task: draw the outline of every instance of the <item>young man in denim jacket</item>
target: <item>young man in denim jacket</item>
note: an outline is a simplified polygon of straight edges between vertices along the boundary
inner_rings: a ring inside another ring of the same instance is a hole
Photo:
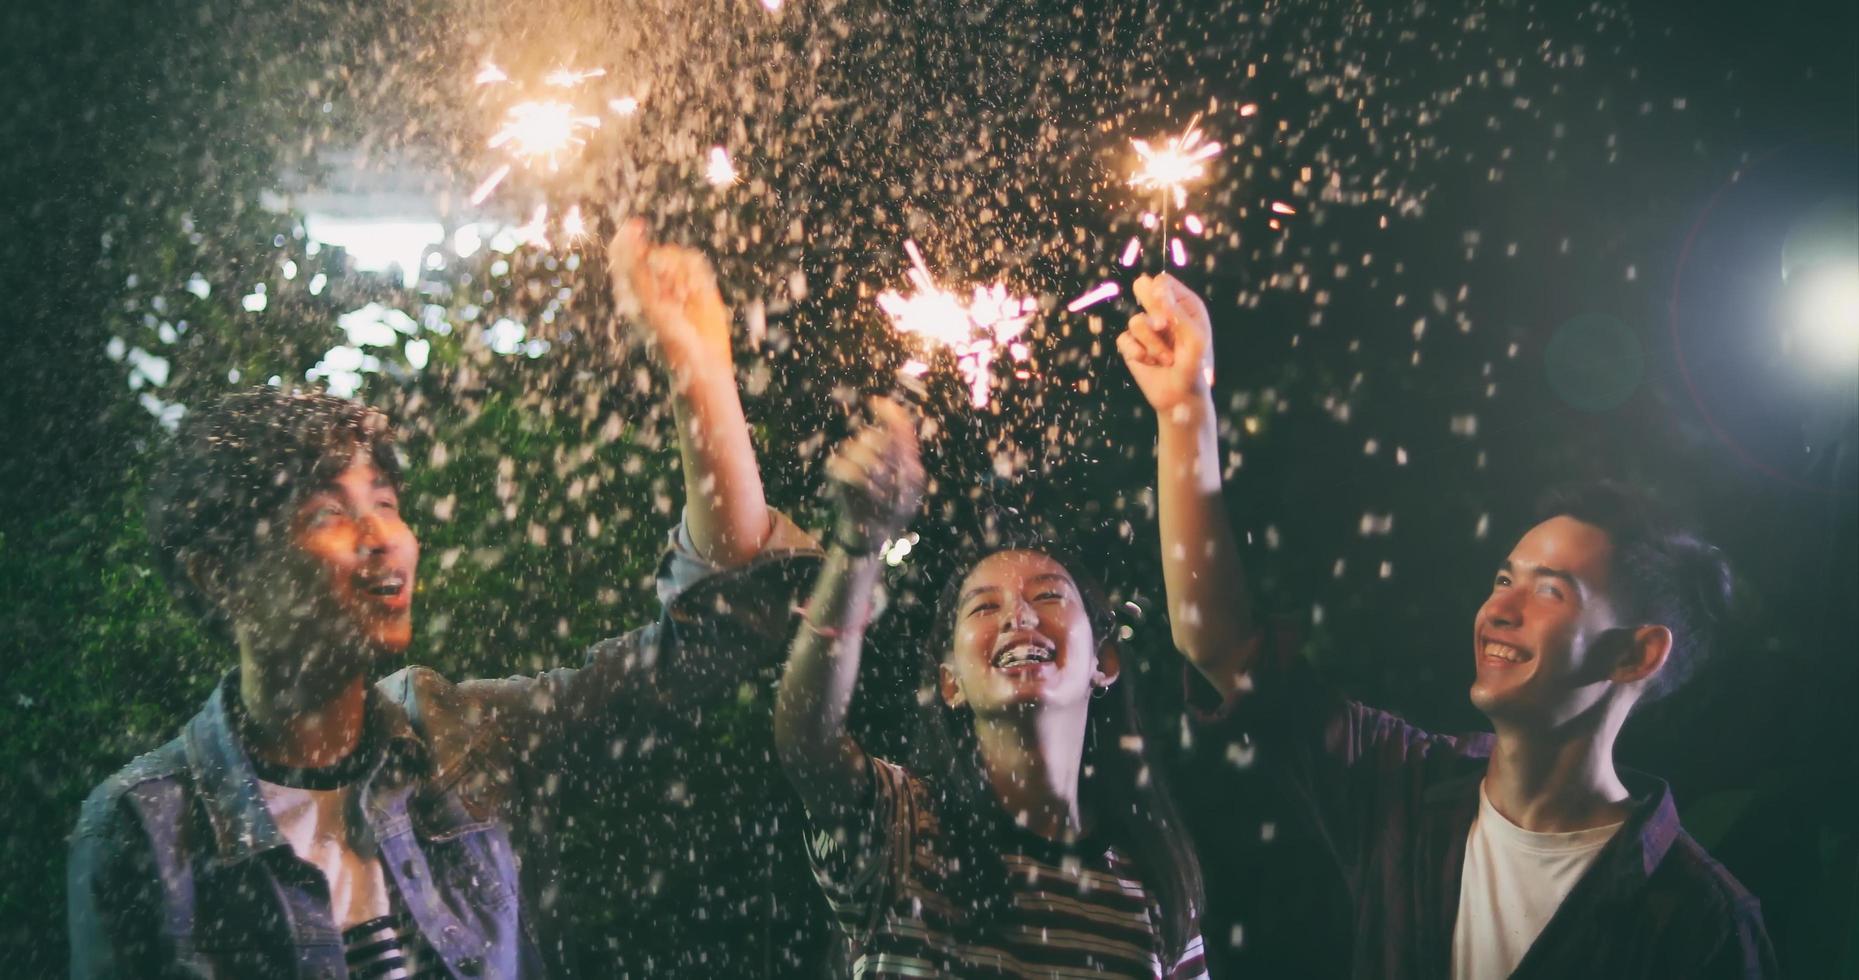
[[[410,644],[418,542],[398,512],[401,477],[386,417],[346,400],[261,389],[228,397],[187,422],[152,494],[148,520],[158,562],[180,599],[237,648],[239,662],[177,739],[131,763],[92,792],[79,817],[68,871],[73,976],[528,976],[543,971],[509,833],[549,812],[537,804],[558,772],[583,756],[579,739],[611,718],[643,724],[653,709],[735,688],[733,663],[707,656],[780,631],[786,605],[769,601],[811,546],[784,516],[767,509],[732,373],[726,312],[706,261],[690,250],[651,245],[635,222],[614,243],[615,297],[641,319],[659,366],[671,376],[688,503],[658,577],[664,612],[657,622],[594,646],[584,666],[501,680],[451,681],[418,666],[375,680]]]

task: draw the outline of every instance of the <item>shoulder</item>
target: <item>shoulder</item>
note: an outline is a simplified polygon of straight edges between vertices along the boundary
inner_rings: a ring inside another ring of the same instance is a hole
[[[183,740],[178,737],[160,747],[136,758],[94,788],[83,802],[73,836],[74,845],[82,842],[119,839],[143,821],[159,814],[149,814],[147,808],[133,807],[131,800],[138,795],[149,795],[158,790],[179,786],[185,782],[188,764]]]
[[[1759,901],[1724,866],[1713,858],[1687,833],[1680,829],[1653,876],[1651,885],[1666,907],[1679,910],[1712,928],[1728,928],[1740,922],[1760,923]]]

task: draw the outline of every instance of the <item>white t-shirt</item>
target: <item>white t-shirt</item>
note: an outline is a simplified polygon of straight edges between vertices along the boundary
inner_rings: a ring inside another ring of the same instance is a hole
[[[1524,830],[1503,817],[1491,804],[1481,784],[1479,811],[1468,834],[1453,945],[1453,980],[1500,980],[1510,976],[1570,891],[1625,822],[1567,833],[1538,833]]]
[[[297,857],[321,870],[328,882],[332,915],[338,931],[390,914],[390,894],[378,855],[363,855],[357,846],[368,847],[365,834],[353,833],[360,816],[353,814],[355,789],[352,785],[331,789],[305,789],[259,780],[259,787],[272,818]]]

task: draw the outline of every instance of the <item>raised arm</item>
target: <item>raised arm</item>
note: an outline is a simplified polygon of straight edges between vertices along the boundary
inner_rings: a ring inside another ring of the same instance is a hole
[[[1247,588],[1234,536],[1223,503],[1216,415],[1212,399],[1212,328],[1204,302],[1167,273],[1138,279],[1134,290],[1144,309],[1118,338],[1118,348],[1159,422],[1157,440],[1159,524],[1167,602],[1174,644],[1224,698],[1238,690],[1257,650]]]
[[[624,224],[609,247],[609,265],[617,305],[622,313],[635,314],[644,327],[653,358],[670,382],[685,485],[685,523],[693,548],[704,560],[727,569],[755,557],[772,530],[758,467],[737,389],[730,349],[730,312],[721,299],[710,263],[696,250],[648,241],[643,221],[633,218]]]
[[[846,720],[857,679],[863,640],[879,572],[878,547],[906,527],[920,500],[924,481],[914,426],[906,410],[894,402],[878,399],[872,404],[876,421],[848,440],[828,463],[829,486],[838,503],[838,516],[826,557],[790,650],[775,706],[775,740],[781,764],[811,814],[821,818],[859,806],[867,796],[868,773],[864,752],[847,732]]]

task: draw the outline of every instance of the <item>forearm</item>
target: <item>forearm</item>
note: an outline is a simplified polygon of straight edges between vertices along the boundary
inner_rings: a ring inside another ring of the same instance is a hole
[[[775,740],[782,766],[811,809],[817,812],[833,804],[855,802],[863,785],[862,753],[848,735],[846,722],[859,671],[864,632],[869,619],[879,566],[876,556],[851,556],[838,546],[830,549],[805,610],[805,620],[795,635],[779,688],[775,710]]]
[[[1246,584],[1235,538],[1223,504],[1216,419],[1210,398],[1203,398],[1165,413],[1158,420],[1158,483],[1159,525],[1167,602],[1174,644],[1224,697],[1235,691],[1249,668],[1253,627]]]
[[[740,565],[754,557],[767,536],[770,525],[760,474],[731,367],[727,361],[686,369],[672,380],[677,389],[672,399],[685,484],[685,521],[692,545],[702,559],[724,567]]]

